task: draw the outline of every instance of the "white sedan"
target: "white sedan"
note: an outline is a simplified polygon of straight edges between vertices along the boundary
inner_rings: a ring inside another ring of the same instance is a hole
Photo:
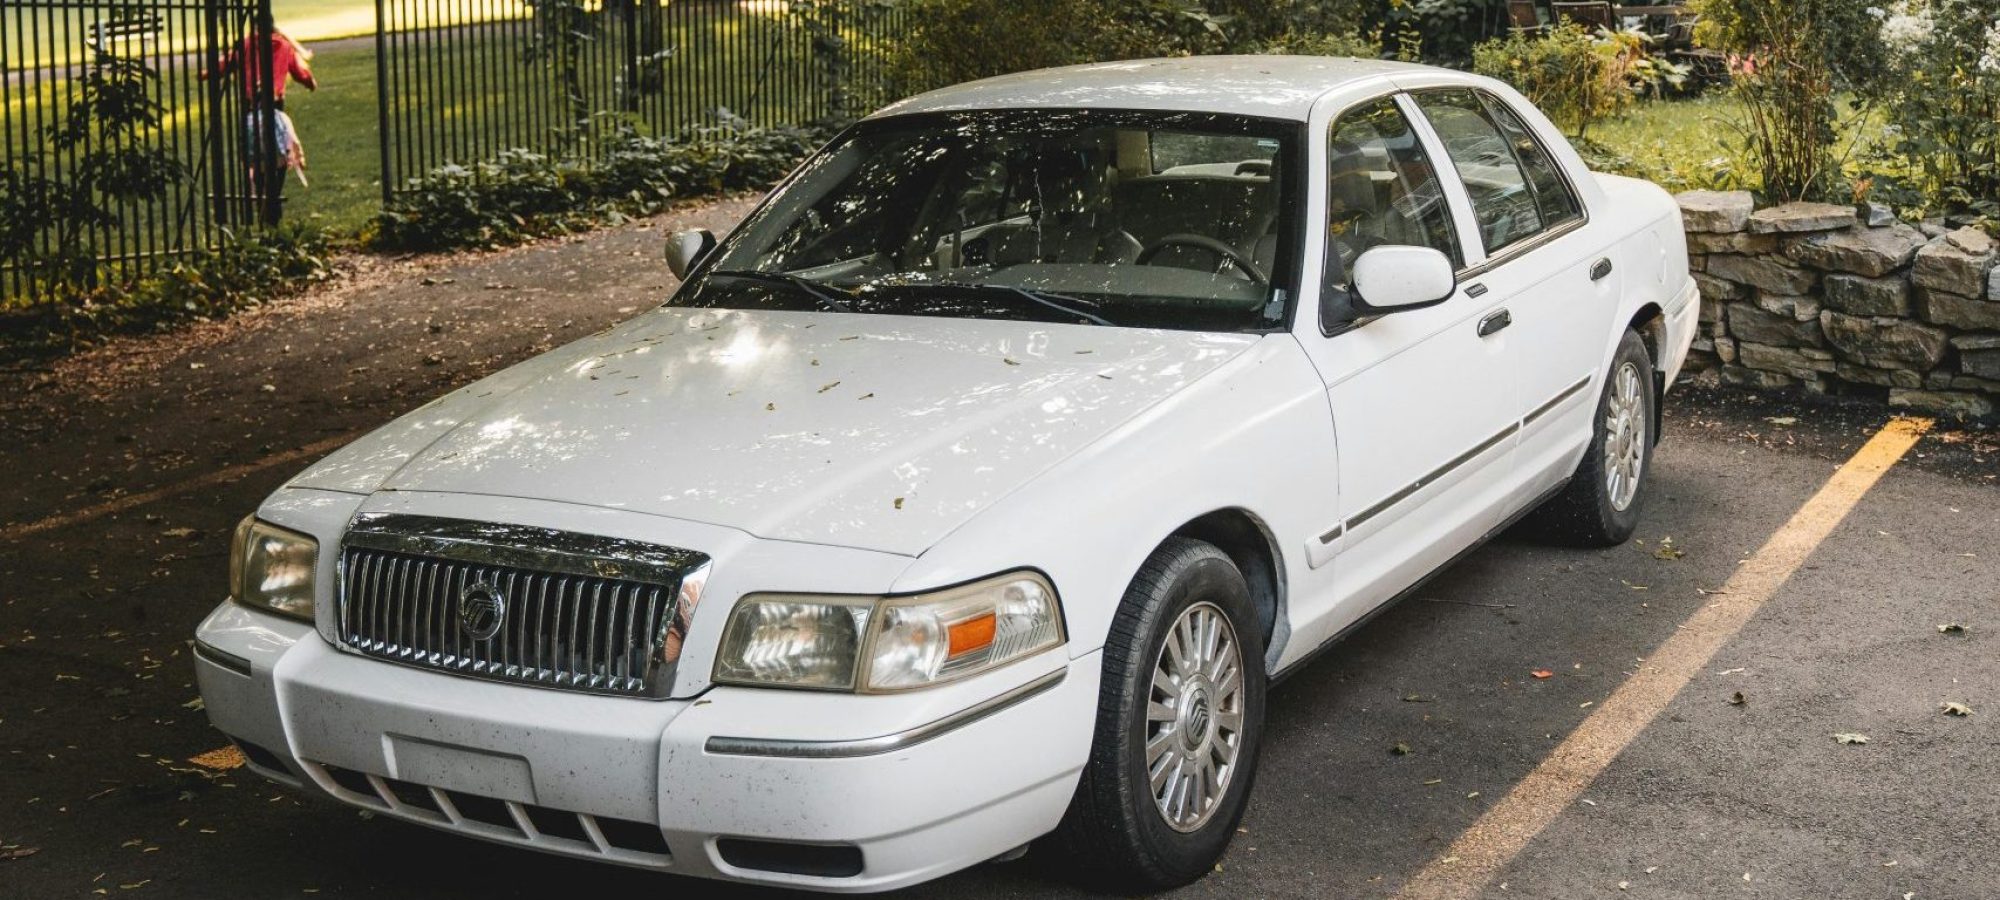
[[[1264,732],[1266,686],[1518,518],[1579,545],[1626,540],[1643,508],[1661,401],[1695,334],[1698,309],[1676,204],[1652,184],[1590,172],[1547,119],[1503,84],[1441,69],[1371,61],[1254,56],[1102,64],[986,80],[902,101],[854,126],[809,160],[728,238],[676,234],[667,255],[685,282],[667,306],[442,397],[318,463],[269,497],[238,531],[231,595],[198,629],[199,679],[209,715],[264,776],[377,813],[533,849],[691,875],[833,891],[895,889],[1036,846],[1102,885],[1130,892],[1187,883],[1213,867],[1244,814]]]

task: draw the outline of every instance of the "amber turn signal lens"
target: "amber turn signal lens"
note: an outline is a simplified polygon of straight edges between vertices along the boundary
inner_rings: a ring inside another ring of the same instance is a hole
[[[997,619],[994,613],[989,612],[982,615],[949,626],[947,630],[947,658],[956,657],[962,654],[987,647],[994,641],[997,627]]]

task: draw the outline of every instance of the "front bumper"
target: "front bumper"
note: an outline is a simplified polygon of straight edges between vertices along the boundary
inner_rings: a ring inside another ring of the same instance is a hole
[[[1070,661],[1065,647],[956,684],[906,695],[862,696],[717,686],[689,700],[665,701],[595,696],[461,678],[363,658],[326,644],[311,626],[225,603],[197,631],[197,676],[211,721],[247,748],[253,768],[271,778],[384,814],[493,841],[688,875],[843,892],[888,890],[925,881],[1006,853],[1055,828],[1069,801],[1091,741],[1101,662],[1096,652]]]

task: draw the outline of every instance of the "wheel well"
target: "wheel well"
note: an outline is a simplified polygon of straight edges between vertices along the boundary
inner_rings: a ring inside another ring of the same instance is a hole
[[[1280,555],[1272,537],[1262,522],[1245,510],[1232,508],[1211,512],[1186,523],[1174,531],[1173,535],[1201,540],[1216,546],[1229,556],[1246,578],[1258,618],[1258,626],[1266,651],[1267,662],[1275,660],[1289,634],[1282,612],[1286,603]]]
[[[1628,326],[1639,334],[1654,368],[1652,431],[1653,444],[1657,445],[1663,438],[1664,414],[1664,397],[1666,390],[1666,375],[1662,366],[1667,338],[1664,310],[1656,304],[1646,303],[1635,315]]]
[[[1634,316],[1628,326],[1639,334],[1656,366],[1661,362],[1663,349],[1666,339],[1666,323],[1663,310],[1658,304],[1647,303]]]

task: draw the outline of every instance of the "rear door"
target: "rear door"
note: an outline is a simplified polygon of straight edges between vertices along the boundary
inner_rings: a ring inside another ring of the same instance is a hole
[[[1461,290],[1441,305],[1366,319],[1332,317],[1299,337],[1325,383],[1338,444],[1339,518],[1309,541],[1308,561],[1315,568],[1333,564],[1330,609],[1297,610],[1302,646],[1313,646],[1437,568],[1496,523],[1497,486],[1509,480],[1520,400],[1506,352],[1511,333],[1482,333],[1482,323],[1497,311],[1499,298]],[[1440,176],[1439,164],[1414,123],[1415,110],[1401,95],[1384,95],[1347,106],[1323,132],[1325,177],[1313,207],[1324,218],[1324,265],[1319,291],[1345,297],[1354,258],[1378,245],[1431,246],[1464,265],[1467,210]]]
[[[1520,388],[1520,438],[1513,506],[1529,502],[1573,472],[1591,436],[1599,376],[1605,368],[1618,313],[1620,272],[1614,267],[1614,248],[1590,222],[1581,192],[1548,143],[1559,138],[1527,124],[1540,116],[1525,116],[1492,92],[1463,88],[1417,90],[1411,94],[1451,160],[1472,207],[1482,258],[1461,279],[1485,288],[1508,312],[1509,360]]]

